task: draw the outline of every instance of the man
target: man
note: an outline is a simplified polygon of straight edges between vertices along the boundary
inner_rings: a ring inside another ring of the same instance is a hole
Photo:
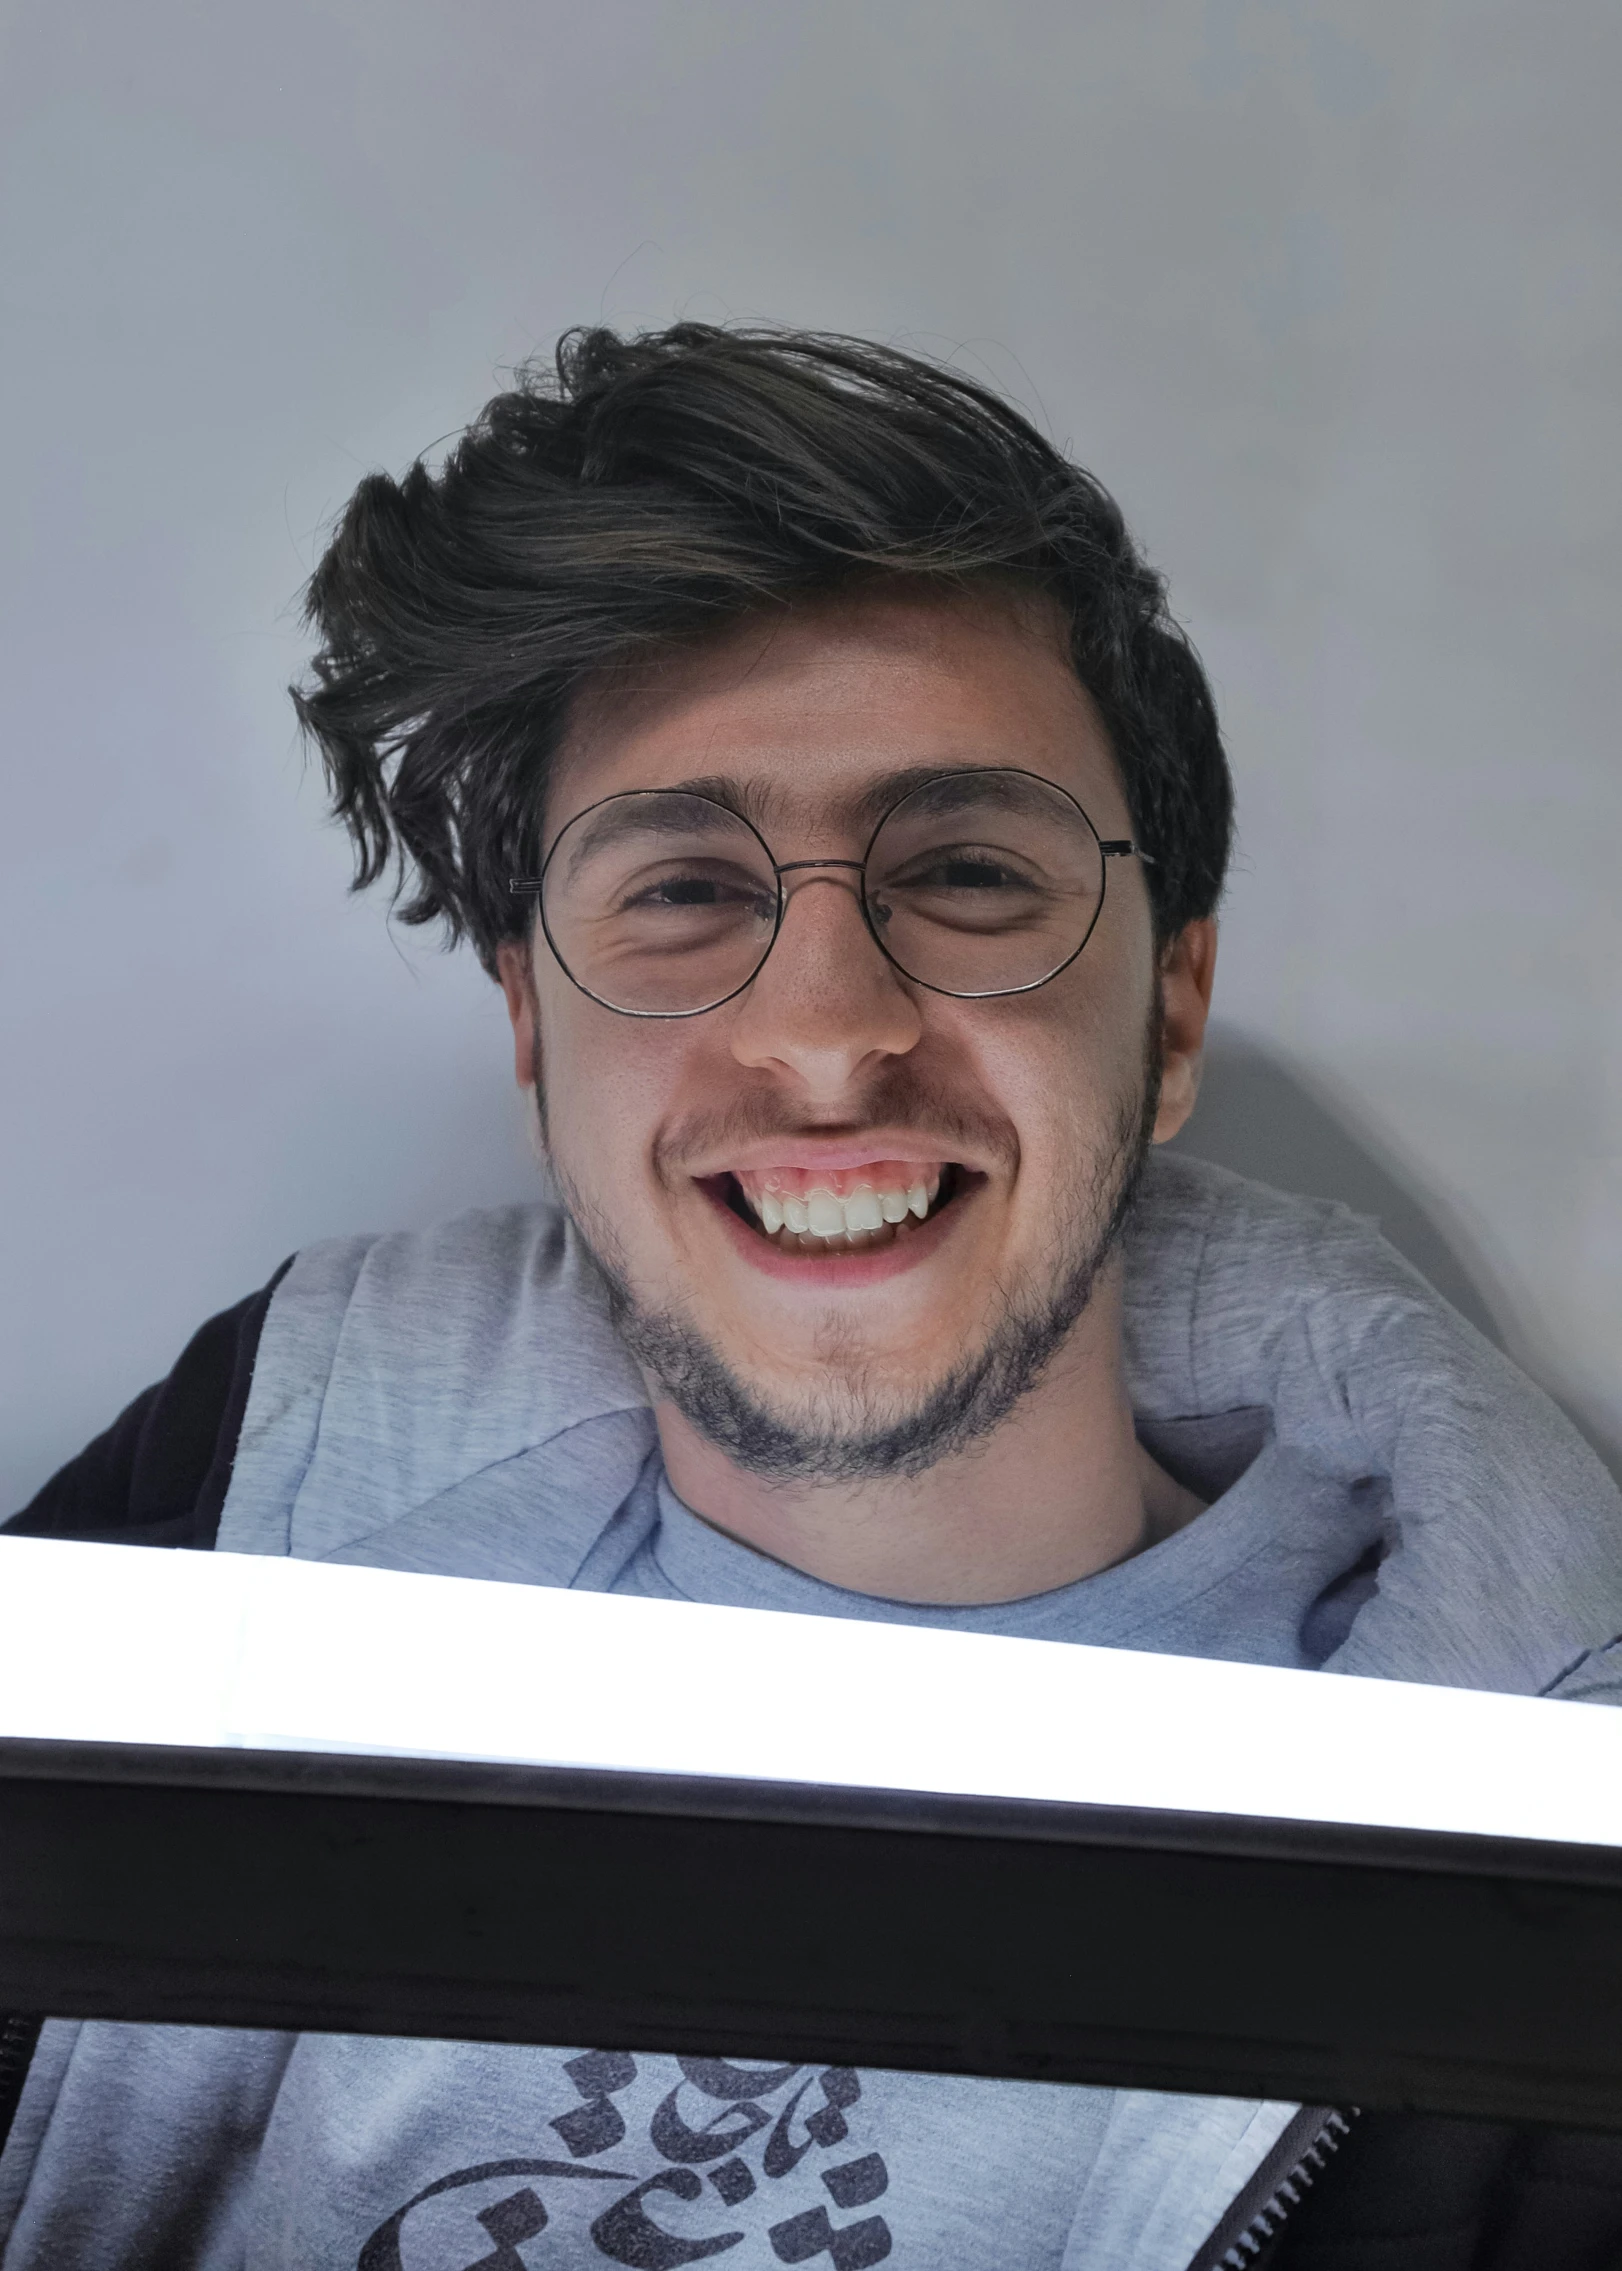
[[[310,588],[319,651],[299,704],[370,882],[397,856],[412,885],[402,913],[468,937],[504,991],[538,1137],[563,1202],[311,1249],[221,1320],[12,1526],[23,1531],[276,1553],[1522,1689],[1602,1696],[1622,1612],[1622,1512],[1607,1479],[1548,1405],[1349,1217],[1152,1154],[1194,1105],[1232,800],[1209,690],[1108,497],[1004,405],[951,373],[863,344],[685,326],[629,343],[600,330],[564,341],[554,384],[533,379],[491,404],[442,469],[362,483]],[[1277,2222],[1346,2128],[1326,2110],[630,2053],[47,2025],[0,2166],[6,2266],[410,2266],[830,2262],[1182,2268],[1313,2243],[1310,2218]],[[1450,2231],[1494,2218],[1512,2144],[1483,2157],[1432,2127]],[[1340,2157],[1374,2174],[1341,2217],[1388,2210],[1404,2137],[1372,2125]],[[699,1688],[687,1708],[748,1708]]]

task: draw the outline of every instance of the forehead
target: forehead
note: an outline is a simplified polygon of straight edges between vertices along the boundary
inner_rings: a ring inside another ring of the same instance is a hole
[[[547,819],[555,827],[595,800],[630,789],[723,783],[763,829],[863,811],[887,778],[958,765],[1015,765],[1054,779],[1100,819],[1124,817],[1124,803],[1106,733],[1068,658],[1057,612],[1045,602],[1005,594],[919,592],[907,588],[796,604],[587,687],[578,699],[549,783]]]

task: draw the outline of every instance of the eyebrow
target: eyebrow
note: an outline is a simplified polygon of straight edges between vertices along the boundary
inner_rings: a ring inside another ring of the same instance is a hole
[[[583,863],[619,842],[649,834],[652,826],[643,807],[634,808],[620,799],[612,798],[578,816],[582,824],[568,855],[567,872],[571,878],[578,873]],[[725,825],[719,813],[696,812],[684,817],[683,834],[707,830],[720,831]],[[673,794],[698,794],[732,812],[738,808],[731,802],[685,782],[658,793]]]
[[[704,796],[738,815],[765,835],[775,809],[781,805],[781,784],[773,780],[742,780],[735,776],[718,774],[692,777],[664,785],[668,792]],[[847,807],[853,819],[875,826],[893,804],[923,784],[955,773],[995,769],[985,757],[962,765],[944,758],[890,771],[869,782]]]

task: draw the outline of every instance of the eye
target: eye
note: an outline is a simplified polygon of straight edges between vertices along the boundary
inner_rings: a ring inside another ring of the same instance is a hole
[[[906,880],[915,887],[929,887],[953,890],[983,890],[1003,888],[1024,883],[1025,879],[987,855],[963,853],[948,855],[919,870]]]
[[[720,904],[725,895],[723,887],[712,878],[676,876],[664,879],[645,896],[648,900],[668,906],[711,906]]]
[[[936,894],[986,895],[1041,890],[1043,879],[1027,863],[992,847],[954,846],[921,852],[882,880],[883,893],[916,896]]]
[[[624,883],[614,903],[614,911],[622,918],[705,913],[724,917],[741,915],[770,919],[772,896],[758,877],[744,870],[711,863],[695,863],[655,870]]]

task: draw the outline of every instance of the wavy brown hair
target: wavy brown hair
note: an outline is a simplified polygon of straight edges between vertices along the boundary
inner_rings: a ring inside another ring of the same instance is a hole
[[[323,761],[335,813],[354,839],[357,890],[393,869],[399,919],[468,937],[490,971],[500,942],[526,934],[533,902],[511,896],[508,877],[537,869],[546,766],[587,677],[745,616],[876,577],[1014,581],[1058,602],[1076,670],[1109,732],[1138,839],[1155,858],[1146,875],[1162,940],[1216,907],[1230,851],[1233,794],[1211,694],[1199,663],[1108,492],[998,396],[957,372],[898,350],[839,336],[685,323],[627,339],[601,327],[565,333],[549,366],[531,366],[488,404],[434,473],[419,459],[400,480],[373,473],[358,486],[306,591],[306,618],[319,643],[294,704]]]

